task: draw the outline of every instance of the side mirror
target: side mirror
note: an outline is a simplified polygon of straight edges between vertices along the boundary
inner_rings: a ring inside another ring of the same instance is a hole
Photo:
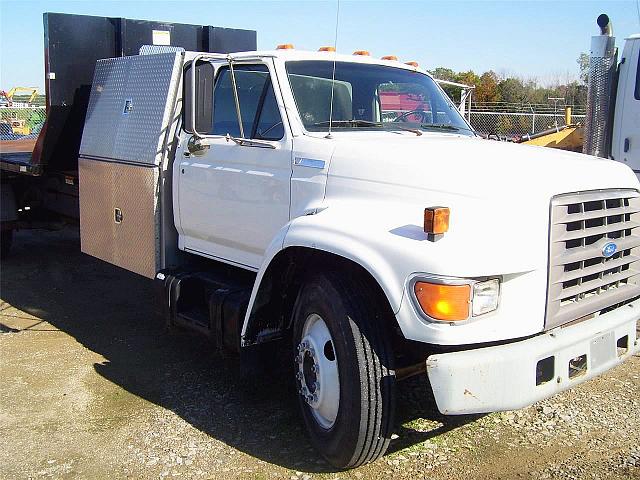
[[[185,73],[183,83],[184,88],[183,93],[183,121],[184,129],[189,133],[207,134],[211,131],[212,125],[214,66],[208,61],[197,61],[195,67],[195,92],[193,87],[194,83],[193,75],[194,73],[193,62],[190,62],[185,68]],[[196,108],[193,110],[194,100]]]
[[[210,145],[206,143],[203,139],[198,138],[194,135],[189,138],[187,145],[187,149],[189,153],[196,156],[200,156],[204,154],[210,147]]]

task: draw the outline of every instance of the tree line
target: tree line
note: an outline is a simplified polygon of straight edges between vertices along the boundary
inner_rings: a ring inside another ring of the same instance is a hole
[[[502,102],[522,105],[524,110],[527,105],[536,104],[554,105],[548,98],[565,98],[559,105],[572,105],[578,107],[585,107],[587,99],[588,54],[582,53],[577,60],[579,72],[579,80],[567,81],[563,82],[559,79],[548,86],[543,86],[535,79],[524,79],[517,76],[501,76],[491,70],[485,72],[479,75],[472,70],[457,72],[449,68],[441,67],[436,68],[430,72],[435,78],[474,86],[473,103],[491,103]],[[441,85],[451,98],[460,99],[460,88],[447,85]]]

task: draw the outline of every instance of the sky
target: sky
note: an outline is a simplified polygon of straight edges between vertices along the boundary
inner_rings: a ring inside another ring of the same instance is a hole
[[[580,53],[589,51],[590,37],[598,32],[595,20],[600,13],[606,13],[611,17],[618,46],[622,47],[624,37],[640,32],[639,0],[590,0],[434,1],[356,1],[340,0],[337,48],[342,54],[364,49],[375,56],[394,55],[405,61],[413,60],[429,70],[440,66],[459,71],[473,70],[479,74],[490,69],[503,76],[514,75],[527,79],[536,79],[544,85],[576,79],[578,71],[576,60]],[[35,86],[43,90],[44,63],[42,14],[46,11],[207,25],[257,30],[258,49],[271,49],[281,43],[293,43],[297,49],[317,50],[321,46],[334,44],[337,1],[237,1],[79,0],[0,0],[0,89],[7,90],[14,86]]]

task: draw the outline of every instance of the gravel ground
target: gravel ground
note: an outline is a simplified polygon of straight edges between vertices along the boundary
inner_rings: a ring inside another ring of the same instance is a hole
[[[214,353],[209,342],[182,331],[165,331],[153,314],[153,292],[150,282],[79,253],[78,235],[70,229],[59,232],[18,232],[12,257],[2,263],[0,274],[0,478],[152,478],[347,479],[376,478],[469,479],[518,478],[553,479],[640,479],[640,357],[633,358],[604,375],[573,390],[519,411],[467,417],[444,417],[438,413],[425,378],[415,378],[401,383],[396,434],[388,454],[377,462],[348,472],[337,472],[316,456],[305,436],[289,382],[274,373],[244,375],[233,361]]]

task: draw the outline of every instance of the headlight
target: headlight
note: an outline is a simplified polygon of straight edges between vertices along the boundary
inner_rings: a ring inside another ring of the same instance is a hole
[[[432,320],[451,322],[462,322],[474,317],[488,313],[497,309],[500,291],[500,279],[493,279],[477,282],[472,280],[460,279],[440,278],[434,282],[422,280],[416,281],[414,285],[415,298],[423,313]]]
[[[481,315],[496,310],[498,306],[499,292],[500,283],[498,279],[492,279],[486,281],[474,283],[473,288],[472,313],[473,316]]]

